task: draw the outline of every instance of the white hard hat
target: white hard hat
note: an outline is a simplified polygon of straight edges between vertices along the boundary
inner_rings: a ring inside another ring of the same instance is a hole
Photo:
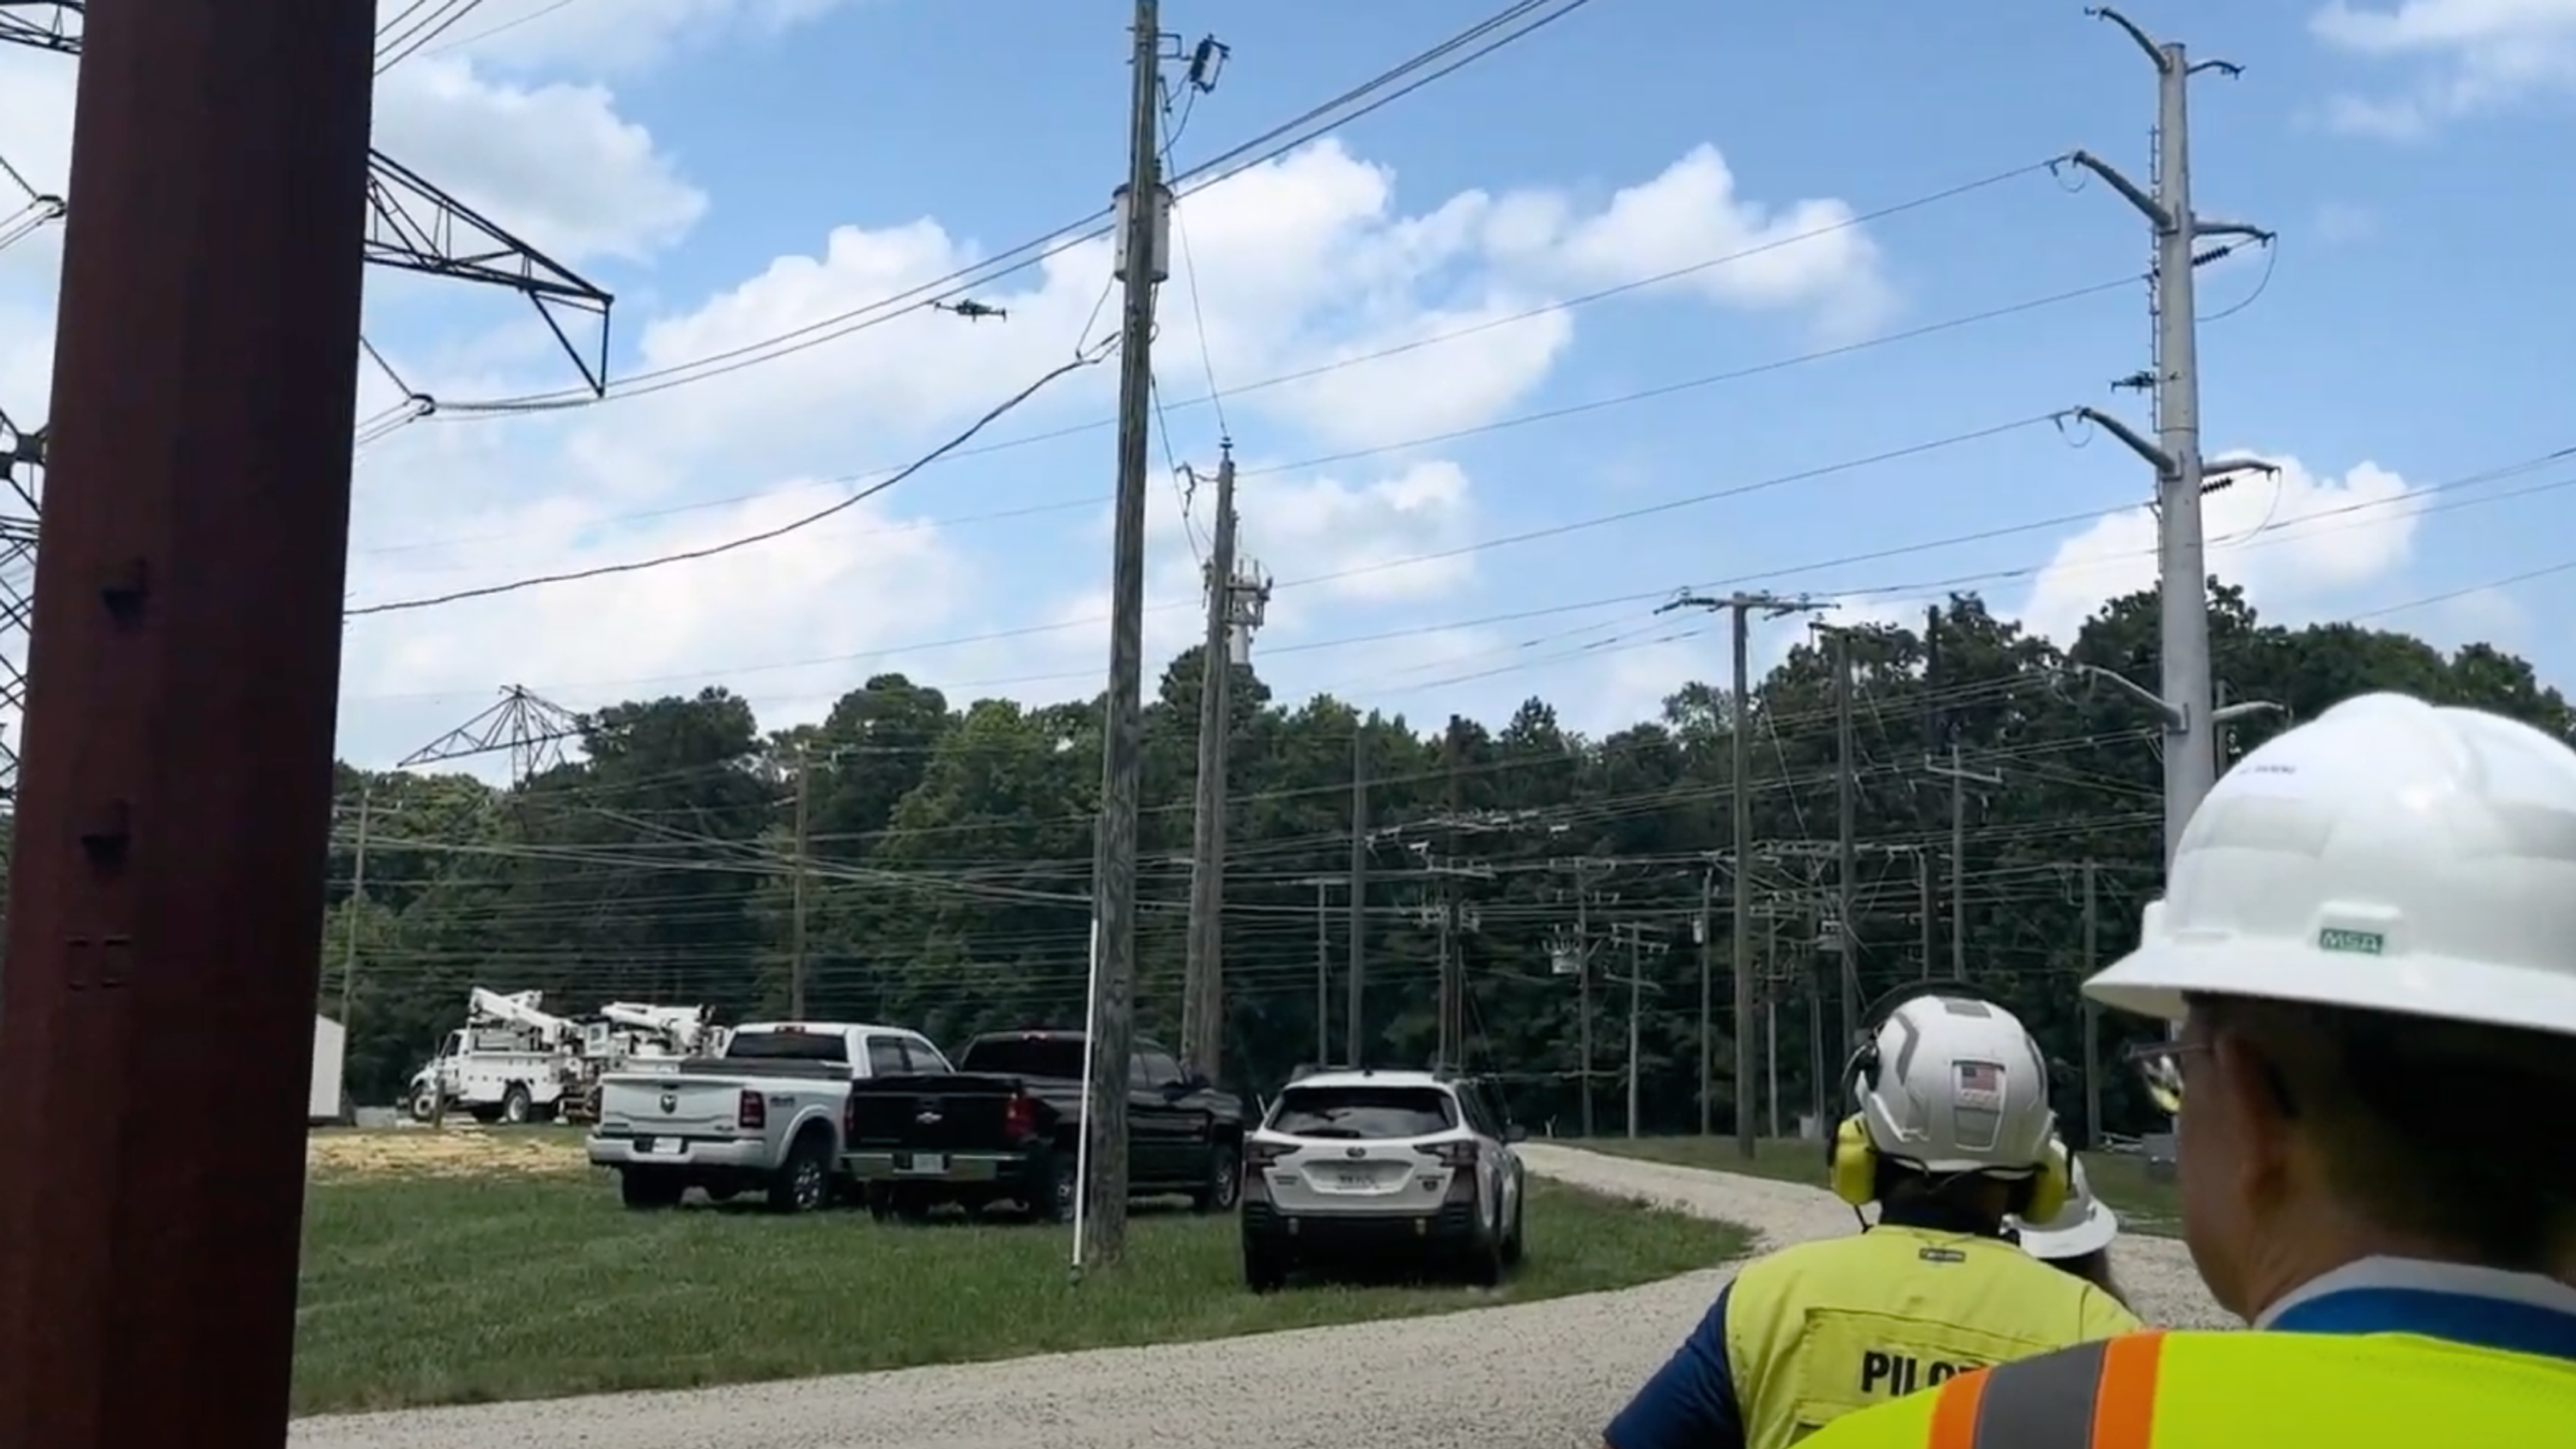
[[[2061,1260],[2084,1256],[2108,1247],[2118,1235],[2119,1221],[2115,1212],[2092,1194],[2081,1160],[2070,1155],[2070,1189],[2065,1207],[2057,1216],[2042,1224],[2031,1224],[2018,1217],[2007,1217],[2007,1225],[2015,1230],[2021,1247],[2031,1256],[2044,1260]]]
[[[1864,1127],[1876,1152],[1933,1174],[2028,1172],[2049,1161],[2055,1130],[2045,1058],[2018,1018],[1990,1001],[1934,994],[1907,1000],[1889,1014],[1862,1055],[1857,1090]]]
[[[2193,816],[2178,847],[2164,900],[2147,907],[2139,947],[2085,984],[2085,994],[2112,1008],[2179,1021],[2187,992],[2288,1000],[2576,1035],[2576,750],[2550,735],[2499,716],[2383,693],[2356,697],[2266,743],[2227,772]]]

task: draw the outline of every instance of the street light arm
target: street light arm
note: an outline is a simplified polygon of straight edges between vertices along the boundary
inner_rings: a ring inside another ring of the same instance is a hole
[[[2286,707],[2274,701],[2261,700],[2234,703],[2214,709],[2211,717],[2213,724],[2223,724],[2239,719],[2270,712],[2286,712]]]

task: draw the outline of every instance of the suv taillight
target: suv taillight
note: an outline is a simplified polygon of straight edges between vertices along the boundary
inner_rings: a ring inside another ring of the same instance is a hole
[[[1251,1141],[1245,1145],[1243,1159],[1246,1169],[1250,1171],[1258,1171],[1273,1165],[1286,1157],[1292,1149],[1288,1144],[1272,1142]]]
[[[1451,1168],[1463,1170],[1475,1167],[1478,1159],[1478,1146],[1473,1140],[1459,1141],[1444,1141],[1421,1146],[1416,1149]]]
[[[859,1095],[855,1089],[845,1098],[842,1116],[842,1136],[845,1144],[855,1143],[857,1135]]]
[[[759,1090],[744,1089],[739,1093],[737,1123],[742,1130],[760,1130],[766,1127],[766,1108],[765,1099]]]
[[[1034,1099],[1022,1093],[1016,1093],[1006,1100],[1004,1111],[1004,1128],[1006,1137],[1016,1142],[1034,1137],[1037,1133],[1037,1105]]]

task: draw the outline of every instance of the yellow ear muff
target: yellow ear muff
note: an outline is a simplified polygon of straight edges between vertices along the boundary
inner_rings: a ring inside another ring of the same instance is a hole
[[[1875,1202],[1878,1155],[1868,1135],[1863,1117],[1856,1113],[1844,1118],[1829,1141],[1829,1185],[1835,1196],[1855,1208]]]
[[[2072,1196],[2072,1168],[2068,1152],[2062,1141],[2051,1140],[2045,1159],[2030,1181],[2028,1200],[2020,1215],[2026,1223],[2043,1224],[2053,1220],[2066,1209]]]

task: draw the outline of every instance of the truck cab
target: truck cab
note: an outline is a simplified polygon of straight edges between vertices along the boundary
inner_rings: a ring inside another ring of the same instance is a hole
[[[588,1142],[589,1161],[619,1173],[622,1200],[632,1209],[666,1208],[695,1187],[719,1202],[756,1189],[777,1212],[807,1212],[828,1204],[842,1176],[844,1108],[854,1083],[878,1076],[947,1072],[949,1063],[925,1037],[906,1028],[873,1024],[787,1021],[746,1023],[733,1030],[720,1056],[687,1059],[674,1070],[617,1072],[601,1077],[599,1121]]]

